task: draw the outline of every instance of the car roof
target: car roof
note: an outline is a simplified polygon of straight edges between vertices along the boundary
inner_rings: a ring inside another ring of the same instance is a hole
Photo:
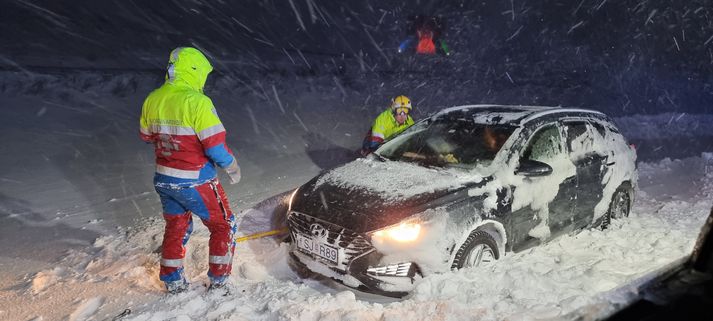
[[[586,109],[543,106],[502,105],[484,104],[470,105],[456,106],[443,109],[432,116],[433,119],[446,115],[456,113],[464,116],[468,118],[474,118],[477,123],[497,125],[507,125],[520,126],[528,122],[548,115],[561,114],[575,116],[604,116],[604,114],[598,111]]]

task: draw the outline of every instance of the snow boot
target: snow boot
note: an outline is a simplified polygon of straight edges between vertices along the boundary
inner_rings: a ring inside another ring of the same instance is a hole
[[[179,281],[175,281],[165,282],[166,288],[168,293],[171,294],[176,294],[187,291],[189,286],[188,282],[184,280],[177,280]]]
[[[219,293],[223,296],[228,296],[232,294],[232,287],[227,281],[221,282],[211,282],[211,283],[208,287],[207,292],[210,293]]]

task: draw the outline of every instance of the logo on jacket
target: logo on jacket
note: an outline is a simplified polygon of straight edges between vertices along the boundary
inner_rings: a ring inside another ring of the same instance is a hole
[[[312,236],[321,237],[325,237],[327,234],[327,230],[321,225],[317,223],[315,223],[310,225],[310,233]]]

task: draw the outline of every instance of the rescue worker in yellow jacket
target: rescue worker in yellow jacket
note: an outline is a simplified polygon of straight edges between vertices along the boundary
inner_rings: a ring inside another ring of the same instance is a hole
[[[390,108],[381,113],[374,121],[372,127],[367,133],[364,139],[361,154],[365,156],[373,152],[382,144],[396,135],[402,132],[414,124],[414,122],[410,114],[412,110],[412,105],[410,99],[403,95],[393,98]]]
[[[232,152],[225,143],[226,133],[210,98],[202,93],[208,74],[214,69],[200,50],[188,47],[179,47],[171,52],[165,83],[159,88],[150,93],[144,102],[140,120],[140,139],[154,144],[156,163],[154,182],[155,188],[160,197],[166,224],[163,238],[159,277],[170,293],[183,292],[189,287],[184,275],[183,262],[186,252],[185,246],[193,229],[192,214],[197,215],[210,230],[209,249],[209,269],[210,289],[223,287],[230,275],[235,244],[233,235],[236,231],[235,220],[223,188],[217,178],[216,166],[225,169],[233,183],[240,181],[240,169]]]

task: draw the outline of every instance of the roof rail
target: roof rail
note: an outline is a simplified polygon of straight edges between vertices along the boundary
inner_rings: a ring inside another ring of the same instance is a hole
[[[437,112],[434,116],[452,112],[458,110],[476,108],[509,108],[534,111],[541,110],[546,110],[562,108],[558,106],[539,106],[517,105],[509,105],[487,104],[474,104],[472,105],[462,105],[445,108]]]
[[[589,109],[579,108],[565,108],[559,107],[561,108],[556,108],[544,110],[533,114],[526,117],[526,118],[522,119],[520,123],[523,124],[546,115],[560,113],[569,113],[573,112],[586,113],[603,116],[607,116],[605,114],[599,111]]]

